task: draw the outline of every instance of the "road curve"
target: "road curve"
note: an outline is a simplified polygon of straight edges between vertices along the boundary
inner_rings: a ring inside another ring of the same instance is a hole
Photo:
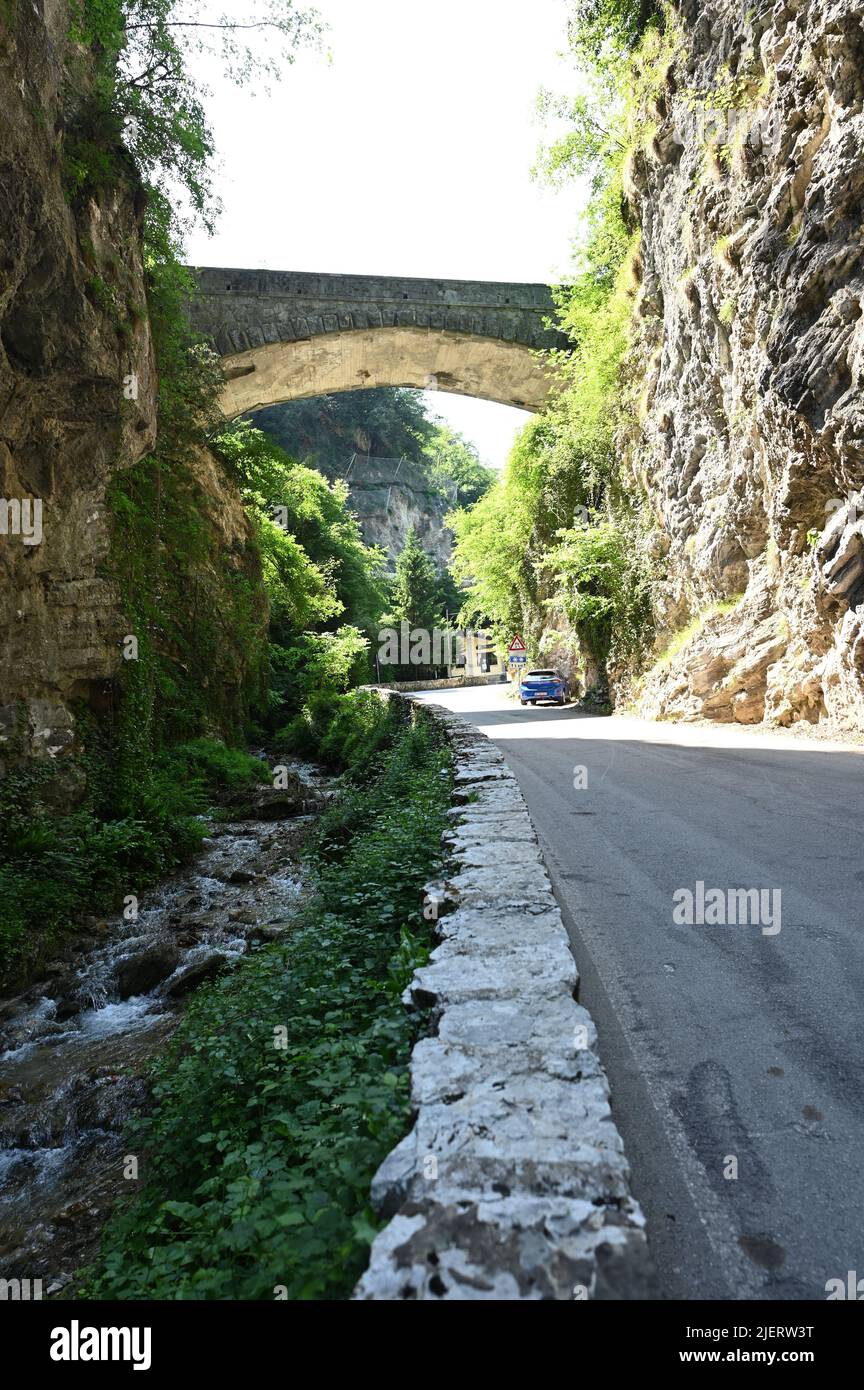
[[[662,1296],[681,1299],[826,1299],[826,1282],[864,1271],[864,1027],[864,864],[859,849],[864,806],[864,754],[851,747],[727,727],[707,728],[588,716],[570,708],[521,709],[502,685],[425,693],[414,698],[445,705],[475,724],[501,747],[520,784],[537,830],[582,977],[581,997],[597,1023],[615,1111],[632,1166],[634,1190],[646,1213]],[[701,882],[709,889],[755,888],[781,891],[780,924],[676,925],[673,894]]]

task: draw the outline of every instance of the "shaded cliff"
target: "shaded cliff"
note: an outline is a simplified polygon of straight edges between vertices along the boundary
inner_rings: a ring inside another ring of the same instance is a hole
[[[7,8],[0,24],[0,95],[4,116],[0,155],[0,490],[4,502],[0,540],[0,746],[7,762],[29,754],[61,758],[74,744],[77,715],[90,711],[100,719],[117,713],[133,662],[124,660],[124,639],[131,635],[157,652],[167,679],[148,678],[161,699],[170,705],[172,672],[180,673],[202,611],[230,611],[238,583],[261,587],[252,535],[237,492],[205,455],[192,452],[177,464],[185,476],[159,491],[151,526],[129,529],[135,505],[115,492],[115,481],[145,460],[156,439],[157,379],[142,248],[145,194],[121,145],[103,151],[111,174],[81,190],[76,175],[76,148],[93,121],[92,53],[70,39],[70,11],[64,4]],[[220,728],[227,708],[234,727],[248,681],[247,628],[232,630],[228,619],[219,625],[219,658],[202,687],[211,693],[201,721]],[[25,539],[15,521],[22,505],[41,519],[39,538]],[[157,553],[162,571],[197,579],[183,590],[165,588],[153,560]],[[171,558],[171,546],[184,547],[195,533],[189,556]],[[141,555],[129,550],[140,534]]]
[[[349,504],[359,519],[365,544],[383,549],[391,569],[412,527],[422,546],[441,565],[447,565],[453,542],[443,520],[454,504],[456,485],[433,477],[430,461],[424,451],[434,439],[437,428],[426,412],[419,392],[397,388],[358,391],[297,401],[257,411],[253,421],[289,454],[319,469],[332,481],[343,478],[349,490]]]
[[[26,750],[55,750],[67,746],[72,736],[71,701],[89,699],[95,687],[116,672],[123,631],[116,587],[100,569],[110,550],[110,520],[105,507],[105,486],[114,471],[135,462],[152,444],[155,436],[155,383],[152,350],[144,311],[140,194],[133,181],[117,186],[110,195],[73,206],[65,185],[65,138],[88,101],[88,55],[68,42],[69,14],[65,6],[51,6],[43,16],[35,6],[17,6],[0,25],[0,100],[4,114],[0,162],[0,489],[3,499],[34,499],[41,503],[42,543],[27,545],[14,534],[0,535],[0,733]],[[123,397],[124,377],[137,378],[137,400]]]

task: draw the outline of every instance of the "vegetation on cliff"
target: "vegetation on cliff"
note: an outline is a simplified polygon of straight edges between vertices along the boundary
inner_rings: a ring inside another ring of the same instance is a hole
[[[212,144],[201,92],[190,75],[187,53],[212,38],[238,81],[273,74],[282,41],[281,59],[318,33],[317,20],[287,0],[275,0],[261,20],[269,43],[257,49],[238,25],[223,21],[201,30],[192,6],[170,0],[78,0],[72,5],[68,81],[75,91],[72,123],[62,131],[65,195],[87,227],[96,208],[131,187],[139,210],[146,277],[141,304],[125,304],[110,279],[110,265],[90,281],[91,300],[126,342],[132,316],[148,323],[158,378],[156,448],[130,468],[118,466],[106,498],[113,525],[112,545],[102,573],[116,585],[127,625],[118,678],[89,693],[76,709],[77,762],[9,771],[0,790],[0,989],[23,981],[58,950],[66,934],[80,930],[83,914],[106,912],[168,871],[201,843],[201,815],[226,781],[259,778],[261,763],[226,751],[223,741],[236,745],[302,703],[306,685],[343,690],[361,672],[378,600],[376,557],[363,548],[341,492],[315,473],[295,468],[254,431],[226,433],[214,405],[221,381],[218,365],[188,331],[184,306],[192,283],[182,264],[182,236],[189,216],[211,222],[217,211],[210,191]],[[279,529],[267,513],[283,484],[288,517]],[[81,260],[88,265],[94,248],[81,244]]]
[[[146,888],[200,846],[212,802],[269,777],[266,764],[241,750],[249,735],[288,747],[282,728],[299,726],[304,750],[346,773],[342,796],[323,813],[310,856],[308,903],[285,944],[256,949],[234,972],[198,992],[154,1079],[154,1107],[130,1140],[140,1147],[143,1177],[136,1198],[111,1224],[86,1292],[100,1297],[299,1298],[346,1296],[360,1274],[377,1224],[368,1197],[373,1172],[410,1123],[408,1059],[422,1019],[406,1014],[400,993],[432,945],[432,930],[419,908],[419,888],[438,869],[450,795],[449,754],[432,726],[351,687],[368,675],[370,644],[389,596],[379,553],[365,546],[342,484],[296,461],[247,421],[226,428],[213,407],[220,384],[217,365],[189,333],[183,312],[190,281],[180,262],[182,225],[173,195],[179,182],[193,214],[209,219],[210,136],[172,24],[185,10],[167,0],[81,0],[74,35],[93,72],[93,100],[64,148],[68,199],[99,204],[122,179],[138,186],[142,198],[147,317],[158,376],[157,435],[153,451],[113,476],[107,498],[113,536],[103,575],[114,583],[127,627],[119,676],[77,708],[77,784],[59,791],[51,766],[31,766],[6,778],[0,790],[0,988],[38,971],[87,920]],[[473,453],[419,413],[422,429],[411,445],[428,455],[430,487],[447,490],[456,477],[477,495],[489,480]],[[429,562],[412,547],[393,596],[406,605]],[[93,299],[121,333],[123,308],[105,280]]]
[[[450,520],[456,535],[454,571],[471,585],[465,615],[490,619],[500,640],[520,630],[537,658],[553,653],[579,670],[589,685],[602,684],[607,664],[629,659],[650,640],[649,563],[643,542],[649,526],[642,512],[642,499],[625,476],[626,422],[634,385],[626,377],[629,324],[639,275],[639,235],[623,193],[625,164],[644,135],[642,111],[646,92],[662,70],[667,43],[663,22],[653,5],[623,0],[579,0],[571,9],[570,36],[579,94],[563,101],[543,96],[543,109],[568,119],[569,131],[542,153],[538,171],[553,181],[579,176],[589,179],[591,194],[581,233],[573,277],[559,291],[559,320],[573,347],[559,362],[564,388],[522,432],[500,481],[474,508],[457,511]],[[561,615],[572,627],[562,638]]]

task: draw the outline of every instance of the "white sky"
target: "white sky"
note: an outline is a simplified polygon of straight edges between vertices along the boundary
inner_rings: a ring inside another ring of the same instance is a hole
[[[567,66],[556,56],[565,47],[566,0],[449,0],[318,0],[317,8],[330,27],[326,42],[333,56],[302,52],[269,97],[214,80],[212,65],[200,66],[214,92],[208,106],[221,162],[217,188],[224,207],[215,236],[192,235],[187,250],[194,264],[291,270],[553,282],[566,272],[581,199],[577,186],[557,193],[532,182],[530,171],[542,133],[533,111],[538,88],[566,86]],[[501,467],[525,412],[443,393],[427,393],[431,407],[475,442],[486,461]],[[248,18],[254,6],[230,0],[225,10]]]

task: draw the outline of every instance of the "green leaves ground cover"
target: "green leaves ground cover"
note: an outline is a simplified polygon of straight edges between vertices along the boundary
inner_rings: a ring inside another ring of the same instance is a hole
[[[199,992],[155,1077],[154,1111],[129,1142],[142,1157],[141,1192],[106,1231],[102,1257],[88,1279],[86,1294],[106,1298],[345,1298],[362,1270],[378,1223],[367,1201],[373,1171],[410,1125],[408,1061],[418,1026],[401,1005],[400,993],[432,942],[420,908],[420,888],[437,866],[449,795],[449,756],[427,725],[401,727],[391,714],[389,750],[379,753],[375,774],[363,757],[354,760],[344,796],[323,816],[311,857],[315,896],[287,943],[261,949],[232,975]]]

